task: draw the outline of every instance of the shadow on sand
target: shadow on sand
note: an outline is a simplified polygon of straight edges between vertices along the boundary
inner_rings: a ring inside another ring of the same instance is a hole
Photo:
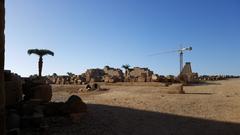
[[[201,81],[199,82],[186,85],[189,86],[203,86],[216,85],[223,85],[221,83],[217,82]]]
[[[189,93],[185,93],[183,94],[194,95],[213,95],[215,93],[191,93],[187,92]]]
[[[82,118],[80,123],[76,124],[62,124],[61,126],[61,121],[58,121],[58,126],[50,125],[49,133],[51,134],[66,135],[64,134],[85,135],[240,135],[240,124],[236,123],[222,122],[210,120],[204,120],[204,119],[181,116],[174,115],[162,113],[145,111],[126,108],[112,106],[92,104],[88,104],[89,113],[84,117]]]

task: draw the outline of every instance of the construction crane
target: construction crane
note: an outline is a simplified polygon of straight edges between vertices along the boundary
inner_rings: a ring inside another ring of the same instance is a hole
[[[177,50],[179,54],[180,58],[180,74],[182,72],[183,68],[183,61],[184,63],[183,59],[183,55],[185,51],[192,51],[192,47],[187,47],[189,48],[182,48],[178,50]]]
[[[181,48],[177,50],[170,51],[166,52],[158,53],[150,55],[151,56],[160,55],[161,54],[168,53],[172,53],[176,52],[179,53],[180,59],[180,74],[182,72],[183,68],[183,64],[184,60],[183,59],[183,55],[185,51],[192,51],[193,48],[191,47],[185,47]]]

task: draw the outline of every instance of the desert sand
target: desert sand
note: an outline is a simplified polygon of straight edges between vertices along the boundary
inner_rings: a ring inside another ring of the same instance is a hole
[[[94,135],[176,135],[240,135],[240,79],[230,79],[232,80],[217,81],[209,82],[193,86],[185,86],[184,90],[187,94],[169,94],[165,92],[174,89],[177,85],[166,87],[161,84],[124,85],[124,84],[103,85],[100,87],[107,89],[106,91],[98,91],[82,93],[78,92],[78,89],[83,86],[62,86],[54,85],[53,88],[54,92],[52,101],[58,102],[65,101],[71,95],[79,95],[88,106],[88,113],[77,123],[72,123],[68,120],[64,118],[51,119],[50,127],[48,133],[62,135],[68,134],[75,135],[85,134]]]

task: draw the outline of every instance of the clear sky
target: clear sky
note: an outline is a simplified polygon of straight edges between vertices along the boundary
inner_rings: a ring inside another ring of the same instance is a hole
[[[102,68],[106,65],[119,68],[124,64],[130,64],[131,66],[148,67],[156,73],[165,75],[172,74],[176,75],[179,71],[179,57],[177,53],[162,54],[157,56],[148,56],[154,53],[169,51],[179,49],[180,45],[193,47],[193,52],[185,52],[184,60],[192,62],[192,67],[194,71],[203,74],[240,74],[240,1],[238,0],[6,0],[6,64],[5,68],[24,76],[33,74],[37,74],[37,66],[38,56],[27,56],[27,50],[31,48],[44,48],[49,49],[55,52],[55,57],[49,56],[44,57],[44,63],[43,74],[45,75],[54,73],[61,74],[68,72],[79,74],[90,68]]]

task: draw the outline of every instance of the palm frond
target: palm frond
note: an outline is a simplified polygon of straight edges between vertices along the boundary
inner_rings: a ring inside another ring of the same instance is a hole
[[[34,54],[41,56],[47,55],[51,55],[54,56],[54,52],[51,51],[46,49],[29,49],[28,52],[29,55]]]
[[[131,66],[128,64],[124,64],[126,65],[122,65],[122,68],[127,69],[129,69]]]

